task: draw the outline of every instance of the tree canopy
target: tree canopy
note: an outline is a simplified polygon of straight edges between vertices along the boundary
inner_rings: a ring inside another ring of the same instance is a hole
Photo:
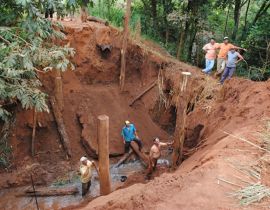
[[[68,46],[58,46],[54,44],[56,39],[60,39],[65,36],[61,31],[61,25],[57,23],[45,19],[41,13],[42,9],[42,5],[40,1],[21,0],[11,1],[1,1],[1,5],[0,9],[1,13],[0,38],[0,118],[5,121],[9,115],[6,105],[19,102],[23,108],[34,108],[38,111],[48,111],[46,100],[46,94],[39,89],[42,85],[38,75],[54,69],[64,71],[68,68],[73,68],[68,58],[74,55],[74,50]]]
[[[201,49],[204,44],[208,42],[211,37],[215,37],[218,42],[222,42],[224,36],[228,36],[234,44],[244,47],[248,50],[244,55],[247,62],[251,67],[251,78],[255,80],[263,80],[267,79],[270,71],[269,62],[269,47],[270,31],[268,26],[270,21],[270,0],[178,0],[132,0],[132,7],[131,27],[135,30],[138,21],[140,22],[141,30],[144,37],[152,39],[160,44],[180,60],[188,62],[198,66],[202,66],[203,60],[203,53]],[[117,26],[122,26],[122,19],[123,15],[124,1],[108,0],[98,0],[93,8],[89,8],[92,15],[96,15],[107,19]],[[248,75],[247,67],[244,63],[237,74]]]

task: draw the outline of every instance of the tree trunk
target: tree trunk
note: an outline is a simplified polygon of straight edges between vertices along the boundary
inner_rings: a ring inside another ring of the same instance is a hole
[[[247,31],[247,18],[250,5],[250,0],[248,0],[248,2],[245,14],[244,25],[242,32],[241,40],[243,40],[245,35]]]
[[[177,54],[177,59],[181,60],[183,56],[184,52],[185,42],[186,44],[186,39],[189,28],[189,24],[188,20],[185,20],[185,26],[182,32],[181,32],[179,44]]]
[[[254,26],[260,17],[264,15],[266,13],[270,6],[270,4],[269,0],[265,0],[262,4],[255,17],[253,21],[251,26]]]
[[[224,30],[223,35],[224,37],[229,34],[227,34],[227,29],[228,21],[230,10],[230,5],[229,3],[227,10],[226,18]]]
[[[232,36],[232,40],[236,40],[237,32],[238,32],[239,24],[241,9],[241,0],[235,0],[234,17],[234,28]]]
[[[172,2],[167,3],[169,2],[167,0],[163,0],[162,2],[163,6],[163,19],[165,27],[165,46],[169,45],[168,44],[169,38],[169,30],[167,16],[169,14],[169,10],[168,6],[169,8],[168,4],[169,4]]]
[[[56,74],[55,81],[55,90],[54,88],[56,102],[58,107],[61,113],[62,111],[63,113],[64,106],[63,91],[63,87],[61,73],[60,71],[56,71],[55,74]]]
[[[37,189],[36,188],[35,193],[33,190],[29,190],[23,191],[25,192],[17,195],[18,196],[35,196],[36,193],[36,196],[56,196],[73,195],[79,193],[79,189],[78,191],[77,187],[68,187],[62,188],[64,187],[58,188],[54,188],[45,187]]]
[[[67,157],[67,159],[71,157],[71,150],[69,138],[66,131],[65,125],[63,120],[61,111],[60,111],[56,102],[56,99],[53,97],[52,96],[50,101],[52,106],[53,113],[56,121],[58,131],[60,136],[60,140],[66,153]]]
[[[151,7],[153,22],[153,27],[154,29],[158,29],[157,13],[157,0],[151,0]]]
[[[187,104],[186,91],[188,79],[189,75],[185,75],[186,71],[185,74],[183,71],[182,76],[182,80],[180,84],[179,91],[177,106],[177,115],[175,133],[174,138],[172,162],[172,168],[175,169],[182,163],[183,152],[183,148],[185,136],[185,130],[186,116]]]
[[[197,32],[197,24],[195,21],[195,23],[192,30],[190,31],[194,32],[190,35],[190,40],[188,50],[188,61],[191,62],[192,58],[192,50],[193,44],[195,40]]]
[[[137,143],[133,141],[132,141],[130,145],[134,153],[139,157],[143,164],[145,164],[146,167],[148,164],[148,158],[144,153],[139,150],[139,147]]]
[[[31,149],[32,157],[34,157],[35,153],[35,140],[36,132],[37,116],[37,112],[35,108],[33,110],[33,125],[32,136],[31,145]]]
[[[126,12],[124,22],[123,40],[121,52],[121,62],[120,79],[120,90],[123,91],[124,89],[125,80],[126,68],[126,54],[127,44],[129,33],[129,23],[131,7],[131,1],[133,0],[127,0]]]

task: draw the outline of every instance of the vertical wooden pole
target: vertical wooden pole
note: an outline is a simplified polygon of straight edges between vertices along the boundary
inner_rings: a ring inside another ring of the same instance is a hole
[[[106,195],[110,193],[111,191],[111,183],[109,167],[109,117],[105,115],[99,115],[98,118],[97,134],[98,140],[98,154],[99,160],[100,188],[100,194],[102,195]]]
[[[61,73],[60,71],[56,71],[55,84],[55,96],[57,104],[58,107],[61,112],[62,112],[64,107],[63,94],[62,80]]]
[[[33,110],[33,125],[32,136],[31,145],[31,149],[32,157],[34,157],[35,153],[35,139],[36,131],[37,117],[37,113],[35,107]]]
[[[182,72],[182,82],[180,83],[180,87],[177,108],[176,128],[175,129],[175,140],[173,145],[174,151],[173,150],[172,164],[172,168],[175,169],[180,165],[182,161],[185,133],[186,115],[187,103],[186,90],[188,79],[188,77],[192,74],[188,72]]]
[[[131,7],[131,1],[133,0],[127,0],[126,10],[124,22],[123,39],[121,53],[121,62],[120,79],[120,90],[123,91],[124,89],[125,80],[126,66],[126,54],[127,44],[129,33],[129,23]]]

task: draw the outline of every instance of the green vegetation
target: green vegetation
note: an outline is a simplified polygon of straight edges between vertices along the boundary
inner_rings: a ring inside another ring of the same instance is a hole
[[[38,1],[16,0],[18,1],[1,1],[1,5],[0,9],[1,15],[0,38],[0,113],[0,118],[5,121],[9,116],[9,112],[5,106],[19,102],[23,108],[27,109],[34,108],[38,111],[48,111],[46,100],[46,94],[40,90],[41,84],[38,75],[54,69],[64,71],[68,68],[73,68],[68,58],[74,55],[74,50],[66,46],[58,46],[53,43],[55,39],[60,39],[65,36],[61,31],[61,25],[50,21],[44,18],[40,12],[42,9],[40,2]]]
[[[184,0],[180,1],[170,0],[132,0],[132,12],[130,26],[133,30],[136,30],[136,25],[139,20],[143,38],[151,39],[158,43],[179,59],[193,64],[199,66],[203,66],[204,60],[204,56],[201,49],[204,44],[207,43],[210,37],[215,37],[218,42],[222,42],[223,36],[229,36],[232,42],[249,50],[243,55],[248,63],[242,63],[238,70],[238,76],[247,76],[254,80],[265,80],[269,78],[270,74],[270,62],[269,58],[270,44],[270,32],[269,28],[270,20],[270,2],[266,0]],[[108,20],[114,25],[122,28],[125,4],[123,0],[99,0],[89,9],[91,14]]]

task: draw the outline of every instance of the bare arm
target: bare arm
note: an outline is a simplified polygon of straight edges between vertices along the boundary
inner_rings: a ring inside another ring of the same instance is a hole
[[[201,49],[205,50],[203,51],[206,52],[208,51],[207,46],[208,45],[203,45],[205,46]]]
[[[241,61],[244,60],[243,56],[238,53],[238,58],[239,58],[236,62],[236,64]]]
[[[173,141],[174,142],[170,142],[164,143],[166,142],[160,142],[160,146],[169,146],[173,144],[175,142]]]
[[[93,160],[92,163],[98,174],[98,176],[100,176],[99,169],[97,165]]]
[[[240,49],[246,51],[247,51],[247,49],[239,47],[234,45],[234,46],[236,49]]]

